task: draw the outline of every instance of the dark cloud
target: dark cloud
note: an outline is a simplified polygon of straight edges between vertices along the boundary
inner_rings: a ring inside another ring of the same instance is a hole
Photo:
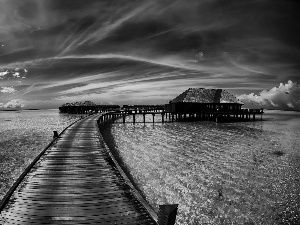
[[[83,9],[87,9],[89,8],[98,2],[100,1],[96,0],[84,0],[86,1],[78,0],[62,0],[64,1],[58,0],[53,0],[49,1],[46,1],[45,3],[49,8],[50,9],[64,12],[68,12],[76,10],[77,11],[82,11]],[[106,2],[108,2],[107,0]]]

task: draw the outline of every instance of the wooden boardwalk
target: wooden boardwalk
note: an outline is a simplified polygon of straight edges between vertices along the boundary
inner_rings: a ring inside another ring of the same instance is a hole
[[[99,133],[96,120],[99,116],[93,116],[84,119],[76,123],[67,129],[47,151],[37,163],[30,171],[14,193],[0,215],[0,224],[73,224],[105,224],[109,225],[116,224],[128,224],[132,225],[137,224],[157,224],[133,193],[131,186],[127,184],[114,164],[101,138],[99,138]]]

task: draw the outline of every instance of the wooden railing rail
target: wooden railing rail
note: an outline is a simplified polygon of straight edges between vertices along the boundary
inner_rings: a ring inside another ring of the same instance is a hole
[[[156,221],[157,225],[174,225],[176,220],[177,211],[178,205],[170,206],[172,205],[160,205],[158,215],[154,210],[149,204],[142,196],[139,192],[135,187],[115,158],[111,151],[108,151],[108,152],[116,167],[126,182],[129,187],[133,190],[133,193],[136,197],[141,203],[145,209],[154,220]],[[121,113],[117,113],[109,112],[111,113],[106,113],[101,115],[98,120],[97,123],[98,123],[99,131],[101,128],[100,124],[104,124],[110,122],[114,122],[116,119],[126,115]],[[107,145],[106,143],[106,148],[109,149]],[[176,209],[173,207],[176,206]]]

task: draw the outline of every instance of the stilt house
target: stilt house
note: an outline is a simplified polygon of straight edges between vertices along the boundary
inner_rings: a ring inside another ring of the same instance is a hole
[[[241,110],[243,103],[234,96],[225,90],[219,89],[192,88],[188,89],[181,94],[175,98],[168,104],[165,105],[166,112],[180,113],[191,112],[195,112],[195,113],[199,112],[208,111],[212,112],[217,111],[229,111],[233,112]]]

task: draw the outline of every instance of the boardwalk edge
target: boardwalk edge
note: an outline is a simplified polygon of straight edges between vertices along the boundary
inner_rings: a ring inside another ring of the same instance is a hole
[[[99,136],[99,140],[102,141],[103,141],[104,146],[110,157],[115,165],[117,169],[120,173],[126,182],[128,186],[132,189],[133,193],[136,197],[138,199],[149,214],[155,221],[158,225],[158,216],[157,214],[149,204],[142,196],[132,183],[131,181],[126,174],[113,155],[106,143],[101,133],[101,129],[98,122]]]

